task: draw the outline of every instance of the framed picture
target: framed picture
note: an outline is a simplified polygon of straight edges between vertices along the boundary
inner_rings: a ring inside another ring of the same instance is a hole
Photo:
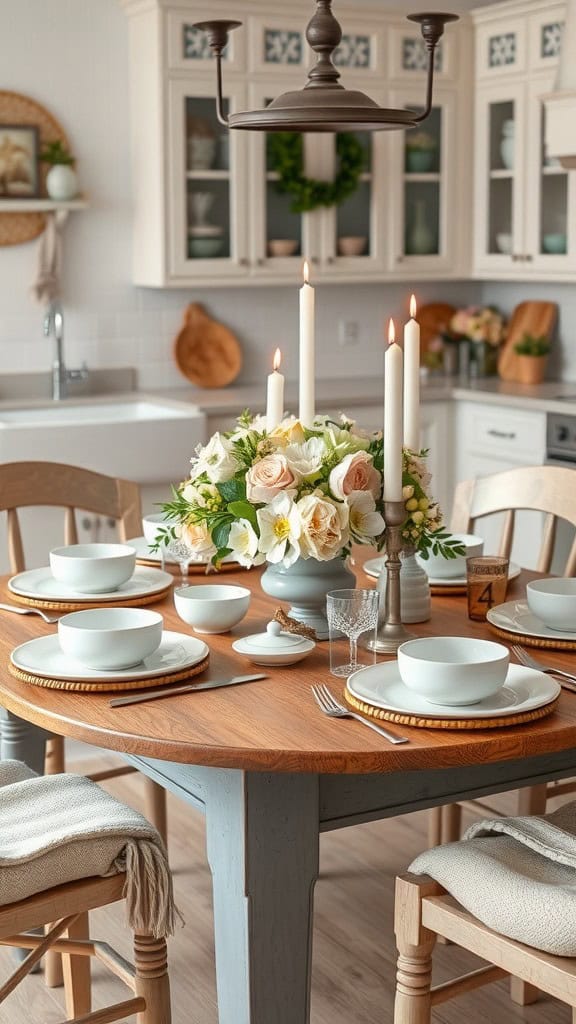
[[[30,198],[40,196],[39,152],[39,132],[37,127],[28,125],[0,124],[0,198]]]

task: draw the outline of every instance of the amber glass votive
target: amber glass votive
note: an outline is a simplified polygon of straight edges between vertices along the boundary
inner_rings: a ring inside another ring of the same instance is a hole
[[[468,606],[468,615],[471,620],[482,621],[486,619],[488,610],[494,606],[501,604],[505,601],[508,582],[509,559],[501,556],[476,556],[466,559],[466,565]]]

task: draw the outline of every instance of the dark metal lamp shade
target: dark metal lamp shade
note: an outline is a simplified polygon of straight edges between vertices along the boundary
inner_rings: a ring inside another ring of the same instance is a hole
[[[342,30],[331,9],[332,0],[316,0],[316,11],[307,27],[306,36],[308,42],[317,55],[317,62],[308,74],[308,81],[303,89],[283,93],[264,109],[234,113],[226,117],[223,111],[221,58],[230,32],[242,24],[236,21],[210,21],[197,23],[195,27],[208,33],[210,46],[216,58],[217,76],[217,110],[219,122],[232,129],[267,131],[331,132],[342,130],[375,131],[411,128],[421,123],[431,112],[435,49],[443,33],[445,24],[459,19],[453,14],[428,13],[409,16],[411,20],[420,23],[429,56],[427,90],[424,111],[419,114],[412,110],[383,108],[361,91],[345,89],[339,82],[340,74],[332,61],[332,54],[341,41]]]

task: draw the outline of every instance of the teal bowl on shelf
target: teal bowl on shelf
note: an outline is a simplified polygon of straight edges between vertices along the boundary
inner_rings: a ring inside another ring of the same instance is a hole
[[[209,237],[193,236],[188,238],[188,249],[189,257],[194,258],[211,258],[218,257],[222,252],[224,243],[222,237]]]
[[[436,149],[416,149],[406,148],[406,171],[409,173],[424,173],[432,171],[434,168],[436,157]]]
[[[542,245],[543,251],[547,254],[566,254],[567,250],[567,236],[563,233],[548,233],[543,236],[542,241]]]

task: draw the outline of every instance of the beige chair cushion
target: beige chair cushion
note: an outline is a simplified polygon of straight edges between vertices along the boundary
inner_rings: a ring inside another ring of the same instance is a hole
[[[479,823],[471,827],[461,841],[424,851],[408,869],[415,874],[427,874],[436,880],[466,909],[483,923],[503,935],[555,955],[576,956],[576,801],[545,817],[501,819]]]

